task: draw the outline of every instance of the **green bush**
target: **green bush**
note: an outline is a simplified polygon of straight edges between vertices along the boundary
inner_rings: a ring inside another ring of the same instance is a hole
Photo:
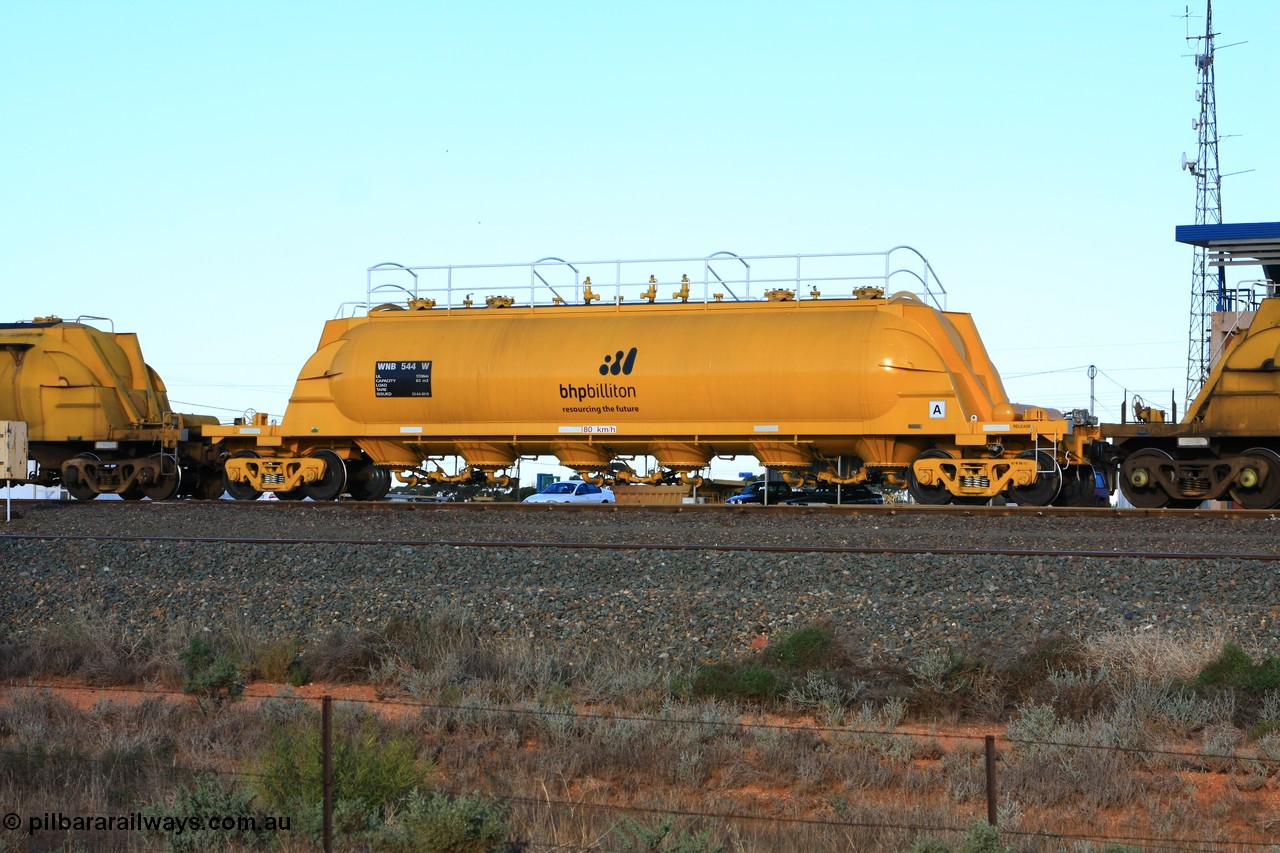
[[[510,829],[507,808],[499,802],[477,794],[453,797],[437,791],[429,796],[415,790],[410,793],[403,806],[392,821],[375,834],[369,846],[376,853],[487,853],[521,847],[507,842]]]
[[[339,803],[355,804],[360,815],[371,811],[384,813],[387,807],[400,803],[412,790],[425,787],[430,778],[430,766],[416,759],[416,740],[404,734],[391,732],[370,717],[360,716],[335,722],[332,740],[332,774],[335,809]],[[276,725],[271,732],[268,745],[257,758],[262,776],[257,785],[265,803],[274,810],[285,813],[298,808],[318,805],[322,800],[322,772],[321,733],[318,721],[313,720],[303,724]]]
[[[186,649],[179,656],[183,666],[185,677],[183,687],[184,692],[197,694],[219,705],[224,701],[239,699],[243,692],[242,676],[235,662],[225,654],[215,654],[210,645],[198,636],[192,636]]]
[[[700,665],[694,670],[690,693],[694,696],[767,703],[774,703],[789,687],[789,683],[797,674],[817,668],[828,669],[846,663],[846,656],[828,631],[819,627],[809,626],[793,632],[766,650],[765,663],[720,663]]]
[[[1001,843],[998,828],[983,821],[973,821],[959,848],[959,853],[1006,853],[1011,849]]]
[[[242,849],[246,847],[264,847],[277,841],[277,832],[291,830],[290,817],[281,817],[279,826],[274,823],[276,819],[257,812],[251,806],[252,792],[211,779],[198,782],[195,787],[183,789],[175,804],[153,803],[142,810],[143,826],[157,821],[160,827],[147,833],[164,839],[166,847],[170,851]],[[192,821],[205,821],[212,817],[224,821],[233,820],[237,829],[227,829],[225,823],[216,830],[203,826],[195,830]]]
[[[1202,687],[1238,690],[1252,697],[1259,697],[1268,690],[1280,688],[1280,660],[1270,654],[1259,663],[1255,663],[1251,657],[1234,643],[1227,643],[1218,658],[1205,666],[1196,678],[1196,685]]]
[[[998,828],[983,821],[972,821],[958,847],[954,847],[930,835],[917,841],[908,849],[908,853],[1010,853],[1011,848],[1001,843]]]
[[[1264,736],[1275,727],[1276,720],[1267,718],[1268,695],[1280,693],[1280,659],[1268,654],[1258,663],[1235,643],[1227,643],[1218,657],[1202,668],[1195,678],[1189,682],[1177,682],[1185,692],[1199,696],[1229,695],[1235,708],[1234,719],[1240,725],[1250,728],[1255,737]]]
[[[676,835],[672,835],[674,820],[670,815],[644,824],[625,816],[618,825],[618,831],[622,836],[620,849],[626,853],[722,853],[724,845],[712,840],[712,830],[708,827],[697,833],[683,831]]]
[[[781,691],[782,682],[770,669],[757,665],[749,665],[738,674],[738,690],[741,695],[747,698],[762,701],[774,701]]]
[[[695,697],[731,698],[734,694],[737,677],[737,668],[732,664],[721,662],[713,664],[700,664],[695,669],[693,675],[690,694]]]
[[[814,626],[809,626],[797,630],[786,636],[775,646],[768,648],[767,659],[785,668],[802,670],[834,664],[838,649],[832,635],[824,629]]]
[[[306,684],[310,679],[309,673],[306,668],[299,660],[291,664],[287,672],[287,676],[286,680],[289,685],[296,687]]]
[[[726,663],[699,665],[693,674],[693,696],[760,702],[774,702],[784,690],[784,682],[772,670],[757,664],[743,666]]]

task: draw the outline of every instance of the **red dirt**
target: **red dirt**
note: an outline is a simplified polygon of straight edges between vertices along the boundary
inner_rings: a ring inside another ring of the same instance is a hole
[[[1237,788],[1238,778],[1229,773],[1201,771],[1168,771],[1184,783],[1199,815],[1213,815],[1221,829],[1238,839],[1254,839],[1280,817],[1280,778],[1270,776],[1258,790],[1246,791]],[[179,702],[195,702],[196,697],[173,689],[147,686],[95,687],[65,679],[46,679],[40,683],[0,685],[0,707],[11,703],[13,693],[29,690],[49,692],[85,711],[104,700],[131,705],[154,697]],[[310,684],[297,687],[258,682],[246,685],[242,699],[248,708],[279,695],[301,698],[318,706],[323,696],[369,704],[377,712],[395,720],[417,713],[418,704],[379,697],[372,686],[352,684]],[[1114,807],[1098,813],[1092,822],[1062,822],[1061,816],[1033,808],[1024,812],[1023,825],[1053,825],[1056,832],[1105,833],[1113,837],[1147,835],[1144,828],[1135,829],[1135,811]],[[936,739],[944,753],[959,749],[981,754],[984,736],[996,733],[1000,749],[999,725],[966,724],[937,728],[928,725],[912,724],[899,727],[898,731]],[[775,805],[795,798],[794,791],[749,782],[723,794],[740,800],[746,809],[766,803]],[[743,722],[791,727],[804,727],[806,720],[769,714],[750,714]],[[610,784],[588,778],[576,780],[574,787],[581,791],[596,787],[608,798]],[[803,813],[810,818],[821,818],[826,808],[816,801]],[[1166,746],[1168,750],[1195,753],[1199,747],[1197,743]],[[880,792],[862,791],[863,799],[878,799]],[[883,792],[886,797],[901,798],[901,792]],[[917,764],[932,764],[933,758],[921,758]],[[1146,827],[1146,820],[1139,817],[1136,827]],[[608,709],[591,709],[608,716]],[[525,746],[536,750],[536,742]]]

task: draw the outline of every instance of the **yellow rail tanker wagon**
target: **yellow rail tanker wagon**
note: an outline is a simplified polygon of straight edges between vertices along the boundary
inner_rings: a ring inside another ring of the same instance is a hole
[[[302,370],[280,424],[262,417],[208,431],[226,447],[225,486],[235,498],[252,499],[269,490],[284,498],[382,498],[395,477],[405,482],[503,478],[521,457],[551,455],[593,483],[695,483],[713,458],[749,455],[792,482],[905,486],[920,503],[984,503],[1001,494],[1021,504],[1088,503],[1095,483],[1088,456],[1098,431],[1084,412],[1065,417],[1052,409],[1011,404],[969,315],[942,310],[943,290],[920,253],[903,247],[873,254],[742,257],[724,252],[698,259],[574,263],[552,258],[518,266],[406,267],[387,263],[370,269],[367,302],[345,307],[324,329],[317,350]],[[439,462],[460,456],[465,466],[450,474]],[[905,280],[917,291],[890,294],[889,287]],[[904,257],[921,270],[893,267]]]
[[[25,483],[64,487],[75,498],[88,501],[106,492],[132,501],[146,496],[158,501],[183,494],[215,499],[224,492],[218,460],[220,451],[201,436],[203,427],[219,423],[215,417],[173,413],[161,378],[145,363],[136,334],[103,331],[79,320],[107,321],[96,317],[67,321],[52,316],[0,326],[0,420],[27,422],[29,452],[34,467]]]
[[[1131,422],[1103,425],[1121,459],[1120,490],[1134,507],[1194,507],[1206,500],[1229,499],[1248,509],[1266,509],[1280,506],[1280,299],[1275,296],[1276,282],[1280,282],[1280,222],[1181,226],[1176,229],[1177,240],[1204,248],[1208,271],[1205,352],[1203,362],[1212,366],[1180,422],[1171,422],[1162,411],[1134,402]],[[1262,264],[1262,280],[1227,289],[1224,267]]]

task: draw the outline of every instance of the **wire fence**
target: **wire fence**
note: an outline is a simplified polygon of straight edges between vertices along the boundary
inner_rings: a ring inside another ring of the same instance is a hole
[[[1064,740],[991,733],[910,731],[888,726],[801,724],[712,712],[689,705],[653,714],[584,711],[568,707],[511,707],[398,699],[341,699],[281,695],[257,698],[260,707],[304,709],[320,716],[319,758],[321,833],[324,850],[334,849],[334,802],[343,798],[341,773],[335,778],[334,706],[345,712],[374,709],[380,714],[427,719],[439,737],[483,739],[513,731],[517,751],[536,741],[578,738],[619,737],[617,726],[666,728],[665,740],[679,740],[672,726],[707,730],[687,742],[704,750],[718,740],[752,737],[808,738],[798,745],[784,740],[772,744],[774,763],[802,762],[786,752],[822,749],[832,755],[855,752],[879,762],[890,774],[874,774],[887,789],[896,789],[892,772],[912,773],[915,761],[944,763],[953,755],[950,784],[937,773],[929,781],[948,790],[926,792],[918,778],[905,793],[941,806],[928,813],[888,807],[841,814],[830,808],[791,814],[722,807],[693,808],[680,802],[628,803],[618,797],[554,796],[544,787],[540,797],[493,780],[484,793],[509,808],[559,821],[563,814],[589,812],[616,819],[628,816],[683,819],[719,826],[766,825],[778,829],[830,832],[849,831],[954,836],[972,832],[975,819],[997,828],[1002,838],[1043,845],[1116,844],[1135,849],[1280,850],[1270,836],[1280,828],[1280,813],[1259,812],[1233,833],[1157,832],[1154,816],[1126,824],[1147,829],[1126,831],[1118,825],[1080,826],[1079,818],[1054,822],[1020,813],[1019,800],[1034,800],[1046,813],[1074,797],[1092,801],[1094,814],[1117,810],[1115,799],[1132,792],[1132,786],[1101,792],[1088,786],[1116,787],[1120,773],[1175,774],[1193,772],[1266,782],[1280,774],[1280,759],[1255,750],[1187,750],[1080,739]],[[0,726],[0,807],[5,805],[3,793],[62,782],[70,795],[76,786],[90,783],[84,767],[96,768],[95,784],[140,787],[145,776],[192,785],[201,778],[218,778],[249,786],[288,785],[297,775],[282,776],[248,760],[234,766],[176,757],[142,759],[119,750],[94,756],[50,747],[21,752],[4,745],[5,728]],[[5,814],[6,830],[14,816],[31,837],[61,829],[64,814],[49,828],[44,817],[12,811]],[[148,699],[193,699],[181,691],[134,687],[112,687],[110,692]],[[33,699],[48,691],[53,695],[66,686],[31,682],[22,685]],[[461,785],[437,784],[434,789],[454,797],[467,793]],[[1097,753],[1107,760],[1087,764],[1076,753]],[[778,784],[784,792],[796,779],[783,773]],[[1168,809],[1180,808],[1177,798],[1168,799]],[[377,749],[378,744],[365,742],[358,748]],[[604,850],[603,840],[588,849]],[[560,841],[544,845],[566,849]],[[871,788],[859,782],[860,794]]]

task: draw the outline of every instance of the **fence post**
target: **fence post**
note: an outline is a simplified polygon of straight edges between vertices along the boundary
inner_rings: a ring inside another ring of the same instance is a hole
[[[996,759],[995,744],[995,737],[988,734],[985,738],[985,759],[987,806],[987,822],[993,827],[997,825],[997,797],[995,763]]]
[[[322,840],[324,853],[332,853],[333,845],[333,820],[332,761],[332,696],[324,695],[322,699],[322,728],[321,737],[322,759],[322,811],[323,815]]]

